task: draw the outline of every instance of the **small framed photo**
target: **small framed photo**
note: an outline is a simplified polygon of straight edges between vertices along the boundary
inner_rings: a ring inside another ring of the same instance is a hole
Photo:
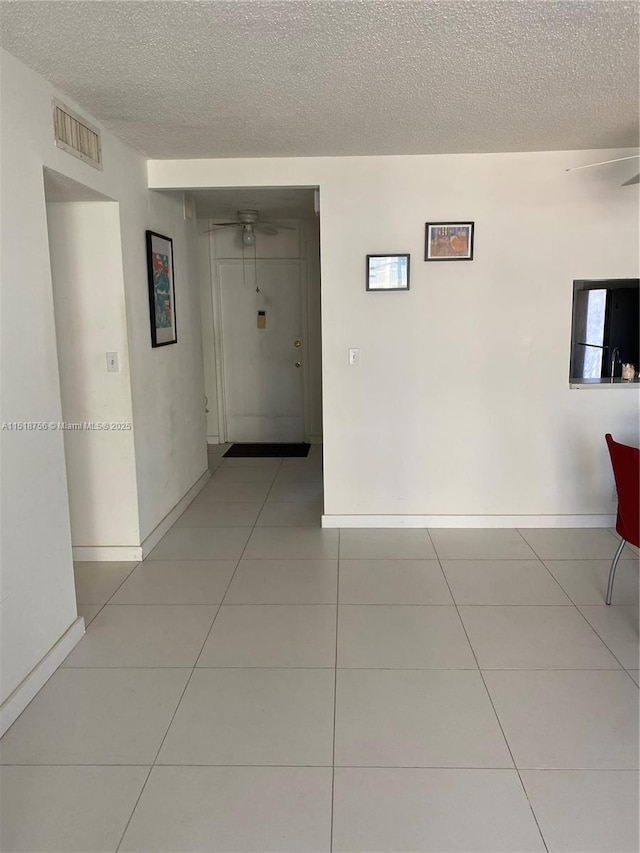
[[[152,348],[177,343],[175,308],[173,245],[172,239],[147,229],[146,234],[148,280]]]
[[[366,255],[367,264],[366,273],[366,291],[386,291],[409,290],[410,254],[389,255]]]
[[[439,223],[426,223],[425,256],[425,261],[473,260],[474,222],[441,222]]]

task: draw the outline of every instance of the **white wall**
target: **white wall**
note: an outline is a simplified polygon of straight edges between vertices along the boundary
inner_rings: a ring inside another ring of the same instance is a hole
[[[544,524],[609,523],[613,511],[612,482],[603,436],[609,430],[622,441],[638,441],[638,390],[583,391],[568,389],[572,279],[639,276],[638,186],[621,187],[635,163],[567,173],[566,168],[633,152],[584,151],[482,155],[236,160],[156,161],[148,163],[151,187],[320,186],[321,206],[325,512],[348,525],[344,516],[383,516],[377,523],[399,523],[389,516],[417,516],[417,523]],[[468,219],[476,222],[475,258],[472,262],[424,263],[424,222]],[[409,293],[365,293],[365,254],[411,252],[411,289]],[[347,348],[360,347],[361,367],[347,367]]]
[[[140,544],[135,456],[132,425],[133,420],[119,215],[117,202],[47,203],[47,216],[63,421],[68,423],[129,424],[129,430],[64,431],[64,440],[73,547],[102,546],[135,546]],[[120,373],[107,373],[105,353],[119,352]]]
[[[140,538],[146,537],[206,470],[206,460],[198,287],[191,260],[193,223],[183,222],[181,199],[147,190],[145,160],[106,131],[102,136],[104,169],[100,172],[53,146],[51,99],[55,94],[73,108],[74,104],[4,50],[0,54],[2,123],[1,149],[2,379],[2,421],[62,421],[44,191],[43,166],[74,180],[118,202],[130,362]],[[2,432],[2,492],[0,510],[2,529],[2,598],[0,602],[2,656],[0,701],[4,702],[56,644],[76,618],[63,438],[62,432]],[[174,237],[178,344],[153,351],[150,344],[146,267],[145,228]]]
[[[294,230],[283,230],[276,236],[259,239],[256,244],[256,259],[300,259],[300,265],[307,338],[305,345],[305,368],[308,372],[305,381],[305,437],[316,443],[322,442],[322,402],[319,231],[318,220],[280,220]],[[238,261],[243,256],[237,230],[230,229],[217,232],[205,233],[215,224],[213,220],[199,220],[198,227],[200,234],[198,251],[201,283],[203,350],[206,395],[208,399],[207,439],[212,445],[220,442],[219,416],[221,406],[219,388],[222,379],[217,368],[221,353],[216,350],[216,343],[221,337],[220,325],[223,321],[218,303],[217,260],[230,258]]]
[[[142,187],[136,199],[138,209],[133,203],[121,204],[121,219],[132,377],[132,393],[141,540],[145,540],[185,494],[207,470],[206,438],[199,285],[197,270],[195,222],[184,222],[181,196],[177,194],[149,193]],[[149,310],[144,232],[147,228],[173,238],[177,344],[153,349],[150,343]],[[144,161],[138,157],[137,163],[144,171]]]

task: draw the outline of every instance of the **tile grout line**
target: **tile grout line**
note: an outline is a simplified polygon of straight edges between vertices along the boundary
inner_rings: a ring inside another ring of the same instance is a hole
[[[605,560],[610,564],[612,556],[592,557],[594,556],[582,557],[577,556],[563,557],[540,557],[533,547],[526,539],[521,529],[554,531],[555,530],[567,530],[571,529],[583,532],[590,530],[607,530],[619,544],[620,538],[618,533],[612,531],[608,528],[512,528],[517,531],[524,541],[540,561],[548,560],[556,562],[583,560],[588,561]],[[627,557],[621,555],[620,560],[624,560],[637,562],[640,555],[632,552],[633,556]],[[634,548],[628,542],[625,547]]]
[[[512,773],[514,768],[502,766],[439,765],[435,764],[409,765],[390,764],[384,765],[366,764],[336,765],[340,769],[415,770],[446,770],[483,771],[488,770]],[[167,763],[159,766],[175,768],[198,767],[214,768],[218,767],[229,768],[307,768],[332,769],[330,764],[218,764],[195,763],[185,764]],[[629,773],[638,774],[638,768],[622,767],[591,768],[579,767],[549,767],[532,766],[519,768],[523,771],[528,772],[560,773],[567,772],[590,773]],[[62,764],[44,763],[34,764],[7,762],[0,767],[22,767],[29,768],[52,767],[112,767],[147,768],[148,764],[125,764],[121,763],[113,764],[96,763],[88,764],[72,763]]]
[[[146,787],[152,771],[156,765],[156,762],[181,703],[195,670],[195,664],[194,664],[184,686],[156,753],[138,797],[130,814],[116,849],[116,853],[120,850],[120,847],[142,796]],[[200,655],[207,640],[220,609],[221,605],[218,605],[214,618],[201,648]]]
[[[210,635],[223,603],[240,564],[242,557],[257,523],[257,518],[253,526],[234,569],[208,631],[186,682],[157,751],[144,783],[133,807],[123,831],[116,849],[116,853],[119,851],[139,803],[145,790],[152,772],[156,765],[157,760],[176,716],[185,694],[195,672],[199,660]]]
[[[588,626],[600,640],[623,670],[635,684],[636,683],[618,657],[609,646],[604,639],[583,613],[578,605],[574,605],[580,616]],[[612,671],[619,671],[617,670],[609,670]]]
[[[446,608],[455,606],[455,603],[451,604],[442,603],[438,604],[431,603],[427,604],[421,603],[415,603],[395,602],[391,603],[377,602],[349,602],[340,604],[345,607],[417,607]],[[570,600],[567,604],[513,604],[509,603],[503,604],[482,604],[459,602],[459,606],[483,608],[490,607],[540,607],[569,608],[574,606]]]
[[[221,602],[182,601],[173,603],[161,602],[132,602],[98,605],[82,605],[80,606],[141,607],[210,607],[219,605]],[[354,607],[394,607],[431,608],[453,608],[455,604],[435,603],[418,603],[397,601],[392,603],[363,601],[361,602],[344,602],[340,605],[345,608]],[[593,607],[602,607],[606,605],[579,605],[570,601],[565,604],[527,604],[517,603],[483,604],[459,602],[459,606],[478,608],[501,608],[505,607],[514,608],[552,608]],[[298,606],[333,606],[329,602],[235,602],[225,605],[229,607],[274,606],[290,606],[294,604]],[[625,607],[637,609],[637,605],[627,604],[610,605],[614,608]],[[296,558],[290,562],[312,560],[316,558]],[[278,562],[282,562],[277,558],[264,558]],[[324,560],[328,562],[338,562],[335,560]]]
[[[109,603],[112,599],[131,576],[136,569],[142,564],[143,560],[136,563],[122,581],[105,602],[100,605],[99,609],[92,618],[89,623],[85,623],[85,633],[89,625],[99,616],[102,611]],[[78,605],[83,606],[92,606],[86,602],[82,603],[76,601],[76,609]],[[76,561],[80,563],[84,561]]]
[[[283,458],[280,458],[279,463],[275,470],[276,472],[271,483],[264,500],[262,507],[254,525],[254,531],[261,514],[264,510],[269,499],[270,494],[273,490],[277,477],[282,468],[282,464]]]
[[[426,558],[404,557],[350,557],[343,558],[343,562],[360,562],[364,561],[377,562],[439,562],[437,557]],[[439,558],[446,561],[471,563],[494,562],[500,563],[511,562],[545,562],[539,558],[489,558],[485,557],[479,558],[455,558],[444,557]],[[295,529],[337,530],[342,528],[327,528],[293,525],[272,525],[264,529],[290,530]],[[213,530],[230,528],[235,529],[253,529],[249,523],[242,525],[218,525],[202,527],[186,527],[178,529],[209,529]],[[144,561],[154,562],[173,562],[176,558],[151,559],[148,555]],[[553,562],[575,562],[575,558],[557,559],[553,558]],[[606,558],[594,558],[585,562],[601,562]],[[276,559],[286,561],[300,558],[283,557]],[[226,558],[213,558],[207,557],[194,559],[218,560]],[[250,561],[270,558],[245,558]],[[619,562],[638,562],[633,560],[621,560]],[[220,505],[228,506],[232,504],[222,502],[221,501]],[[194,558],[189,558],[186,562],[193,562]],[[326,558],[308,558],[312,559],[328,559]],[[295,502],[290,501],[285,503],[290,504]],[[271,504],[280,503],[271,501]]]
[[[144,790],[146,786],[152,770],[153,768],[153,763],[148,769],[148,771],[138,796],[134,804],[120,839],[116,848],[116,853],[119,849],[125,834]],[[95,615],[91,621],[92,623],[106,606],[109,602],[135,570],[140,565],[144,562],[144,557],[143,560],[137,563],[127,575],[122,582],[102,606],[99,611]],[[184,690],[178,702],[178,705],[180,703]],[[101,766],[99,765],[86,765],[89,766]]]
[[[562,586],[550,570],[542,559],[533,548],[533,546],[530,546],[545,569],[557,584],[562,591],[568,598],[572,605],[578,613],[581,618],[602,643],[622,669],[634,683],[636,683],[631,676],[626,670],[622,663],[602,637],[582,612],[577,604],[573,600],[569,593]],[[619,671],[611,669],[606,671]],[[523,534],[518,530],[520,534],[524,538]],[[585,670],[589,672],[594,670]]]
[[[366,560],[371,561],[407,561],[434,562],[438,559],[454,562],[532,562],[541,562],[545,561],[533,552],[535,556],[523,557],[452,557],[444,555],[440,557],[375,557],[371,556],[363,557],[350,557],[344,558],[345,562]],[[544,558],[554,562],[572,562],[578,560],[584,560],[588,562],[605,561],[610,562],[606,557],[579,558],[571,557],[559,558]],[[363,531],[390,530],[394,531],[423,530],[428,532],[429,528],[342,528]],[[631,558],[621,558],[619,562],[639,562]],[[434,545],[434,553],[437,553]]]
[[[335,786],[335,761],[336,739],[337,694],[338,658],[339,605],[340,562],[340,541],[341,529],[338,527],[338,554],[336,572],[336,617],[334,675],[334,693],[333,726],[332,761],[331,790],[330,838],[330,853],[333,851],[334,839],[334,808]]]
[[[416,667],[388,666],[340,666],[337,671],[356,671],[441,672],[581,672],[630,672],[623,667],[619,668],[608,667],[570,668],[528,667],[524,668],[512,667],[484,667],[480,669],[478,666],[454,667]],[[280,665],[258,666],[217,665],[213,666],[200,665],[197,669],[206,670],[276,670],[333,671],[335,666],[286,666]],[[168,671],[177,669],[182,670],[189,670],[193,667],[169,666],[171,667],[155,666],[68,666],[64,670],[153,670]]]
[[[550,570],[542,558],[535,550],[532,545],[529,544],[519,528],[517,531],[522,538],[531,549],[536,558],[555,583],[562,593],[568,598],[569,602],[575,606],[575,603],[567,591],[562,586],[558,580]]]
[[[439,557],[440,568],[445,579],[455,606],[458,617],[477,665],[479,675],[481,679],[501,732],[523,792],[545,849],[549,853],[549,849],[543,834],[532,804],[513,755],[512,751],[485,680],[483,672],[479,665],[476,654],[461,616],[447,577]],[[429,532],[427,531],[431,542],[435,551],[435,546]]]

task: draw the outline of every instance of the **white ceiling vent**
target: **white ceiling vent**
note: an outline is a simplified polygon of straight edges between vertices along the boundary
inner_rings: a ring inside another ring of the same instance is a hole
[[[102,163],[100,137],[99,131],[65,105],[54,99],[53,104],[54,134],[56,145],[76,157],[98,169],[102,170]]]

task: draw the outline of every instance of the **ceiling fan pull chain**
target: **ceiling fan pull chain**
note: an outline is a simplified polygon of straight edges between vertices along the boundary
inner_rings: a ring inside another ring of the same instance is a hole
[[[260,289],[258,285],[258,274],[257,259],[256,246],[255,242],[253,247],[254,253],[254,269],[255,277],[256,293],[261,293]]]

